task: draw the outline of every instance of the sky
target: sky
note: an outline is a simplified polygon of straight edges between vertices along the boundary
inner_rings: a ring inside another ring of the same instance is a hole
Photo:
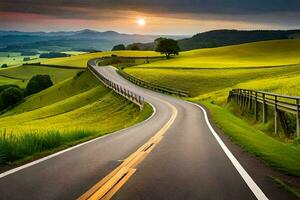
[[[7,30],[34,31],[65,31],[85,29],[91,29],[101,31],[113,30],[124,33],[151,34],[165,34],[188,35],[215,29],[241,29],[245,30],[278,29],[300,29],[300,0],[71,0],[50,0],[46,1],[40,0],[0,0],[0,30]],[[141,19],[145,20],[145,26],[136,22]]]

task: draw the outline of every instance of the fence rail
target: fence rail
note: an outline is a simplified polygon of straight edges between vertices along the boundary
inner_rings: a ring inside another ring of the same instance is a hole
[[[175,89],[173,88],[168,87],[155,84],[142,80],[131,75],[127,73],[122,70],[118,70],[118,72],[121,76],[130,81],[142,87],[150,89],[161,92],[166,92],[164,93],[172,94],[180,96],[186,97],[190,96],[188,91]],[[97,65],[101,66],[103,65],[107,65],[107,61],[110,61],[111,58],[112,62],[114,59],[121,59],[119,60],[126,59],[153,59],[162,58],[162,56],[150,57],[132,57],[112,56],[106,56],[108,57],[103,57],[98,59],[94,61],[96,66]]]
[[[243,89],[234,89],[229,92],[228,100],[237,102],[238,106],[239,104],[242,110],[248,107],[251,108],[254,106],[254,112],[256,120],[258,119],[258,103],[262,104],[262,119],[263,123],[267,123],[267,106],[270,106],[274,108],[274,130],[277,135],[278,133],[278,123],[279,119],[283,125],[283,129],[287,124],[282,116],[282,112],[290,113],[296,115],[296,136],[300,136],[300,96],[293,96],[283,95],[262,91]]]
[[[95,58],[94,60],[92,60],[88,61],[87,65],[89,70],[105,85],[109,88],[113,90],[120,95],[124,97],[140,107],[141,111],[143,109],[144,105],[144,97],[143,97],[139,95],[112,81],[107,78],[97,71],[95,68],[97,61]]]
[[[190,96],[188,91],[180,90],[172,88],[159,85],[148,82],[135,77],[127,73],[122,70],[118,70],[118,72],[121,76],[134,83],[137,85],[142,86],[142,87],[154,90],[161,92],[163,92],[176,95],[185,97],[189,97]]]

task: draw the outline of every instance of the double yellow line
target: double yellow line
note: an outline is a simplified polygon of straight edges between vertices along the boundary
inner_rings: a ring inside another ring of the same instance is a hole
[[[78,200],[86,200],[111,199],[114,194],[122,187],[131,176],[135,173],[137,165],[145,159],[145,158],[156,146],[161,140],[166,132],[174,122],[177,116],[178,111],[173,105],[166,101],[156,98],[157,100],[161,101],[166,104],[172,109],[172,113],[171,117],[165,125],[151,138],[143,145],[139,149],[133,153],[123,161],[123,163],[111,172],[105,177],[101,180],[88,191],[78,198]]]

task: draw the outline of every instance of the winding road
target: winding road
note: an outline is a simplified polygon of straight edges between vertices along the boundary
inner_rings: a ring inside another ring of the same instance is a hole
[[[139,199],[147,200],[166,199],[174,200],[179,199],[235,199],[239,200],[256,199],[267,199],[266,195],[246,171],[222,141],[209,122],[206,112],[202,107],[179,99],[139,87],[120,77],[113,67],[99,67],[93,66],[97,71],[107,78],[144,97],[155,109],[155,113],[147,120],[134,126],[71,148],[18,168],[0,174],[0,199],[71,199],[91,197],[92,193],[85,193],[94,189],[93,193],[98,194],[109,191],[110,195],[105,198],[134,200]],[[107,177],[111,182],[118,174],[122,179],[116,179],[113,190],[102,187],[97,188],[97,184],[103,185]],[[116,168],[127,171],[122,176]],[[113,172],[112,177],[107,176]],[[271,198],[276,200],[276,195]]]

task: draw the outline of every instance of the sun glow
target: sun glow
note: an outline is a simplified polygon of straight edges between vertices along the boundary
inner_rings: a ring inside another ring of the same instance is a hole
[[[137,20],[137,24],[140,26],[144,26],[146,23],[145,19],[141,18]]]

